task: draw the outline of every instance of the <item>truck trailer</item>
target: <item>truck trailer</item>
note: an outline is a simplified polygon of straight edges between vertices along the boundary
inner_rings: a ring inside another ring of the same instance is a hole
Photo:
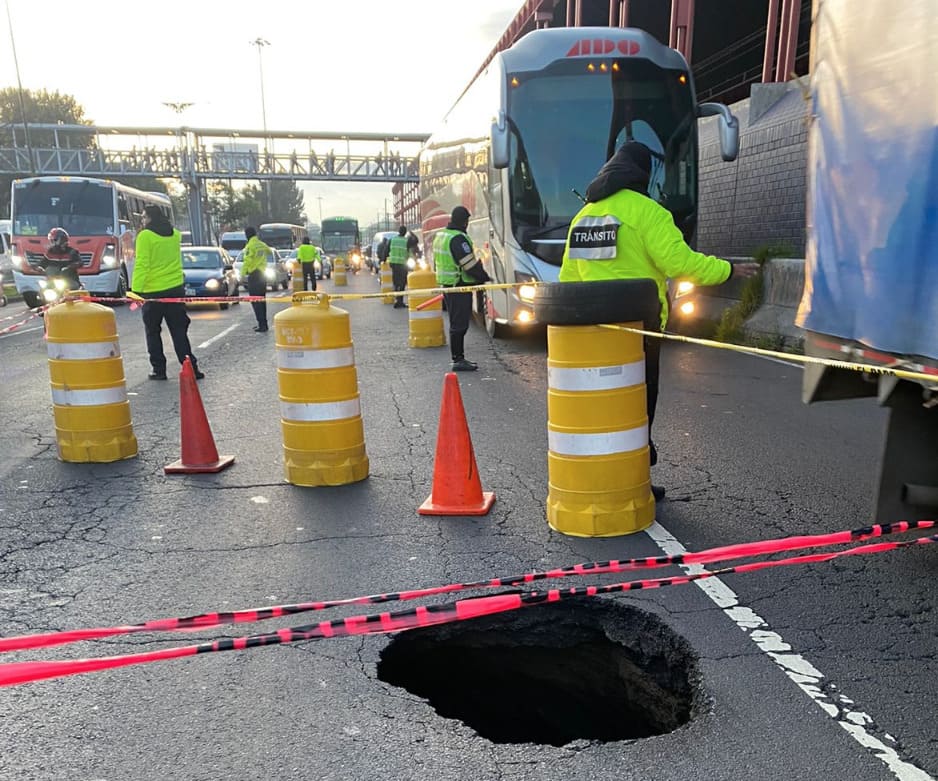
[[[806,403],[874,396],[889,412],[874,519],[881,522],[932,515],[938,507],[938,112],[934,76],[938,69],[938,20],[934,0],[858,4],[853,0],[815,0],[812,36],[811,91],[812,108],[808,154],[808,225],[804,291],[796,321],[805,331],[805,353],[811,356],[867,364],[869,371],[852,371],[830,366],[809,365],[804,374],[803,397]],[[893,368],[921,376],[912,379],[894,375]]]

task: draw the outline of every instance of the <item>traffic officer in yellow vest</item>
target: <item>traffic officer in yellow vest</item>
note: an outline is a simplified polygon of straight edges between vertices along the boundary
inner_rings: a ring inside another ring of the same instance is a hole
[[[434,238],[433,251],[437,282],[440,287],[448,287],[472,285],[488,282],[490,278],[475,255],[471,241],[466,232],[470,215],[466,208],[459,206],[452,210],[450,221],[445,229],[439,231]],[[476,371],[477,364],[466,359],[464,353],[464,338],[468,329],[472,305],[472,292],[453,292],[444,294],[445,304],[449,319],[449,332],[453,371]]]
[[[642,143],[632,141],[624,144],[601,169],[586,191],[586,204],[571,222],[559,277],[560,282],[650,278],[657,284],[660,307],[660,327],[663,331],[668,318],[668,279],[686,280],[698,285],[719,285],[733,276],[750,278],[760,270],[757,263],[731,264],[727,261],[694,251],[686,244],[669,211],[648,196],[651,169],[652,151]],[[660,339],[645,337],[644,344],[649,442],[651,465],[657,464],[657,452],[650,434],[658,398]],[[665,489],[659,486],[651,486],[656,500],[664,498]]]
[[[300,263],[302,275],[304,292],[308,289],[313,291],[317,291],[317,285],[315,269],[315,261],[321,262],[319,250],[311,243],[309,237],[304,237],[301,244],[297,249],[297,259]],[[307,289],[307,280],[311,285]]]
[[[402,224],[399,228],[399,235],[392,238],[389,243],[389,250],[388,261],[391,267],[392,275],[393,290],[397,292],[405,291],[408,271],[407,266],[408,252],[407,227]],[[407,307],[403,296],[395,296],[394,308]]]
[[[251,301],[257,324],[253,330],[257,332],[268,332],[268,326],[266,312],[266,303],[267,279],[266,275],[268,259],[274,255],[272,249],[260,240],[254,227],[249,226],[244,229],[247,242],[242,252],[243,261],[241,273],[247,275],[247,286],[249,295],[265,297],[263,301]]]
[[[135,239],[135,260],[131,286],[133,292],[146,299],[183,298],[185,294],[181,249],[181,232],[173,227],[161,209],[154,205],[146,205],[141,216],[141,227]],[[142,311],[147,348],[152,369],[148,376],[152,380],[167,380],[166,358],[162,344],[161,325],[165,319],[178,361],[182,365],[188,356],[196,379],[204,377],[192,352],[187,330],[190,323],[185,303],[148,300],[143,304]]]

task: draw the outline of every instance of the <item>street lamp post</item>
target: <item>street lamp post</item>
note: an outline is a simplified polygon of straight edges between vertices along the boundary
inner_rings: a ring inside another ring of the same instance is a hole
[[[264,154],[265,164],[269,162],[268,134],[267,129],[265,91],[262,56],[262,50],[264,46],[269,46],[270,42],[260,36],[249,43],[256,46],[258,53],[262,115],[262,121],[264,137]],[[265,203],[266,216],[269,220],[271,216],[270,212],[271,208],[270,182],[269,178],[264,181],[265,187]]]
[[[323,197],[322,196],[318,196],[315,198],[319,201],[319,205],[320,228],[321,228],[323,219],[322,206]]]

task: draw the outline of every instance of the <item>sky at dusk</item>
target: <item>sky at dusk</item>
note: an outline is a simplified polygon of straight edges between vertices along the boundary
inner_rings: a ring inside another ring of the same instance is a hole
[[[519,0],[345,0],[269,0],[263,3],[234,0],[163,0],[159,3],[133,3],[105,0],[65,3],[60,0],[6,0],[23,88],[56,90],[73,95],[96,125],[240,128],[262,128],[261,71],[262,63],[267,125],[269,130],[430,133],[465,87],[523,2]],[[348,214],[370,223],[392,202],[389,184],[302,184],[309,219],[318,221],[320,203],[324,214]],[[0,87],[16,86],[16,70],[4,13],[0,65]],[[193,105],[178,115],[164,102],[189,102]],[[271,43],[259,50],[250,43],[259,37]]]

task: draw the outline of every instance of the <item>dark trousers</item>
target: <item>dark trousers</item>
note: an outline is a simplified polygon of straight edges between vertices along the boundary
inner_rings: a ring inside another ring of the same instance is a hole
[[[653,467],[657,462],[657,450],[651,438],[651,428],[654,420],[659,390],[660,356],[661,339],[652,337],[644,337],[646,398],[649,432],[650,463]]]
[[[452,360],[456,361],[464,359],[464,338],[469,326],[472,304],[472,292],[463,292],[461,293],[444,293],[444,299],[449,319],[449,335]]]
[[[317,291],[317,283],[315,271],[315,267],[313,262],[301,262],[303,285],[304,292],[305,290]],[[307,282],[309,282],[309,287],[307,287]]]
[[[184,303],[170,303],[148,300],[143,304],[142,311],[146,340],[150,363],[155,372],[165,372],[167,360],[164,352],[161,331],[162,322],[165,321],[171,337],[175,353],[180,364],[184,364],[185,358],[189,356],[193,369],[197,368],[197,359],[193,356],[187,332],[190,321]],[[180,298],[185,295],[184,286],[167,290],[142,294],[144,298]]]
[[[404,291],[406,287],[408,271],[407,267],[405,263],[390,264],[392,272],[392,278],[393,290],[396,292]],[[406,302],[404,298],[395,296],[394,307],[402,307],[406,306]]]
[[[247,284],[249,295],[266,297],[267,283],[265,275],[263,270],[256,270],[249,273]],[[251,302],[255,317],[260,328],[267,328],[267,315],[266,300]]]

